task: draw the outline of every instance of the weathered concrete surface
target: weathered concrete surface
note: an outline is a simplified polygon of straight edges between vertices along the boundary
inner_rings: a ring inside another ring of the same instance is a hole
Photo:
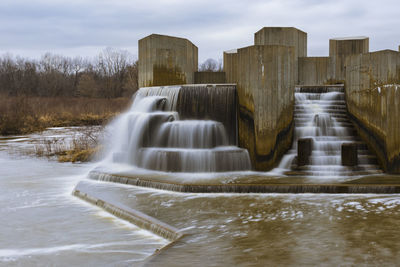
[[[189,84],[194,83],[194,73],[198,68],[198,48],[187,39],[168,36],[155,34],[153,34],[139,40],[139,87],[158,86],[166,85]]]
[[[295,75],[296,70],[295,61],[295,47],[291,46],[277,46],[255,45],[238,50],[237,87],[239,103],[239,146],[248,149],[252,162],[253,167],[257,170],[268,170],[272,168],[286,151],[290,148],[293,134],[293,119],[294,97]]]
[[[369,53],[369,38],[363,36],[361,37],[355,37],[341,38],[329,39],[329,56],[331,59],[332,68],[332,72],[331,76],[335,83],[340,83],[344,82],[345,78],[345,68],[346,58],[351,55],[358,54]]]
[[[376,153],[383,168],[390,173],[400,173],[400,65],[400,53],[396,51],[386,50],[370,53],[350,56],[346,61],[346,98],[348,111],[354,122],[361,136]]]
[[[355,143],[343,143],[341,147],[341,159],[342,165],[347,166],[356,166],[358,163],[358,145]]]
[[[225,72],[220,72],[222,71],[217,72],[207,71],[203,71],[201,72],[195,72],[194,75],[194,83],[197,84],[219,84],[226,83],[226,76]]]
[[[292,27],[265,27],[260,30],[254,34],[254,45],[272,45],[295,46],[295,57],[307,57],[307,33],[304,32],[296,28]]]
[[[226,82],[229,83],[237,83],[238,60],[238,58],[237,49],[233,49],[235,50],[225,51],[223,54],[223,67],[224,71],[226,74]]]
[[[331,84],[335,80],[333,76],[332,63],[332,59],[329,57],[300,57],[298,64],[298,85],[322,85]]]

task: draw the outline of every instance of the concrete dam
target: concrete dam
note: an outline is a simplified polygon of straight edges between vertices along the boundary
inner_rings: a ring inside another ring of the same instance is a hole
[[[224,52],[224,72],[198,72],[198,48],[187,39],[169,36],[154,34],[139,40],[139,90],[130,111],[123,115],[115,126],[117,134],[113,138],[108,162],[133,166],[145,171],[150,170],[163,173],[158,175],[170,176],[174,173],[191,173],[251,172],[256,176],[272,173],[286,176],[341,177],[399,173],[400,144],[398,139],[400,135],[398,115],[399,115],[400,52],[388,50],[369,52],[369,37],[334,38],[329,40],[329,57],[307,57],[307,33],[292,27],[265,27],[254,34],[254,45]]]
[[[189,39],[153,34],[139,40],[139,90],[134,97],[132,107],[109,125],[111,136],[106,143],[108,154],[88,175],[89,179],[184,193],[308,193],[351,194],[372,193],[377,194],[400,193],[400,179],[395,175],[400,173],[400,51],[390,50],[369,52],[369,37],[336,38],[329,40],[329,57],[307,57],[307,33],[292,27],[266,27],[254,34],[254,45],[223,52],[224,72],[198,72],[198,49]],[[94,193],[96,189],[81,183],[74,190],[73,194],[174,242],[185,236],[179,230]]]

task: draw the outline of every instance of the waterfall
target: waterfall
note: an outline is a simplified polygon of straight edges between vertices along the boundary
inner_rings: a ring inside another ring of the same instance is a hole
[[[251,164],[247,150],[236,147],[236,122],[231,122],[234,112],[227,114],[211,114],[210,112],[223,109],[230,109],[234,108],[235,103],[228,103],[230,98],[220,93],[224,91],[202,86],[191,87],[171,86],[159,87],[141,88],[136,95],[132,107],[111,125],[114,130],[108,161],[115,163],[121,163],[146,169],[168,172],[224,172],[250,170]],[[184,101],[188,95],[193,95],[194,93],[202,95],[203,100],[211,96],[212,100],[200,101]],[[230,135],[226,132],[226,123],[231,128]],[[234,91],[233,96],[232,101],[236,101],[236,95]],[[219,121],[211,119],[219,117]],[[214,107],[217,102],[220,106]],[[226,108],[220,105],[229,105]],[[233,134],[231,129],[235,128]],[[227,90],[224,86],[223,90]]]
[[[236,87],[229,84],[219,84],[217,85],[183,85],[180,91],[177,103],[177,109],[182,120],[201,119],[212,120],[220,122],[223,124],[228,134],[229,143],[233,145],[238,145],[237,136],[237,96]]]
[[[284,156],[275,172],[282,172],[286,174],[291,174],[311,176],[337,176],[380,173],[376,157],[369,152],[366,144],[360,140],[347,116],[345,97],[343,86],[321,87],[297,87],[295,90],[295,107],[294,112],[295,128],[294,139],[292,149],[287,152]],[[358,165],[354,167],[342,166],[341,157],[341,148],[342,144],[347,142],[356,143],[358,148]],[[301,138],[312,138],[312,152],[309,158],[309,164],[304,166],[297,166],[297,141]]]

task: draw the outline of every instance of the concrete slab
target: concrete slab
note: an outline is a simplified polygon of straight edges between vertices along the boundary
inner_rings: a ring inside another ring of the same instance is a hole
[[[292,177],[286,176],[276,176],[251,172],[245,173],[200,174],[202,175],[190,174],[147,173],[130,171],[114,172],[108,172],[104,170],[99,169],[91,171],[88,178],[96,180],[126,184],[136,186],[186,193],[346,193],[350,194],[355,193],[370,193],[379,194],[400,193],[400,176],[384,175],[346,177],[338,178],[326,178],[322,179],[296,176]]]

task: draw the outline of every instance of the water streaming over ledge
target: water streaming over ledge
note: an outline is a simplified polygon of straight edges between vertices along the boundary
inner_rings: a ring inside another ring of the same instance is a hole
[[[123,163],[146,169],[168,172],[225,172],[251,170],[251,164],[247,150],[235,146],[236,133],[228,135],[225,126],[222,122],[201,118],[180,120],[180,114],[176,110],[190,110],[190,107],[182,107],[182,100],[177,107],[181,86],[170,86],[168,87],[161,87],[141,88],[135,98],[131,108],[114,123],[115,134],[112,138],[113,142],[108,160],[117,163]],[[206,91],[211,90],[206,87]],[[188,104],[192,106],[193,102]]]
[[[347,115],[344,88],[343,86],[326,86],[324,87],[297,87],[295,90],[295,108],[294,112],[295,130],[292,149],[288,151],[281,161],[277,170],[289,175],[326,176],[336,176],[357,175],[374,174],[381,173],[375,155],[371,154],[365,143],[361,141]],[[297,141],[301,138],[312,138],[312,152],[309,160],[309,164],[304,166],[298,166],[297,159]],[[353,143],[357,144],[358,152],[358,165],[353,167],[343,166],[341,156],[341,148],[343,143]]]

